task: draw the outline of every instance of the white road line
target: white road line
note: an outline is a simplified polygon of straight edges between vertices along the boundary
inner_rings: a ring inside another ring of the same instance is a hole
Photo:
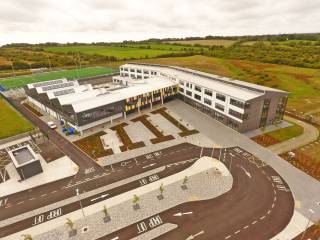
[[[31,198],[29,199],[30,201],[35,200],[35,198]]]
[[[265,218],[265,214],[264,216],[260,217],[261,221],[262,220]]]
[[[48,194],[43,194],[39,197],[43,197],[47,195]]]
[[[225,239],[229,239],[231,236],[232,235],[227,235],[229,236],[225,237]]]
[[[268,210],[267,214],[270,214],[271,212],[271,210]]]
[[[274,188],[274,194],[276,194],[276,190]]]
[[[53,194],[57,192],[57,190],[53,191],[51,193]]]
[[[248,225],[244,227],[242,228],[245,229],[246,229],[250,226]]]
[[[241,230],[237,230],[234,234],[236,234],[240,233]]]
[[[17,205],[19,205],[25,202],[23,200],[22,202],[18,202]]]
[[[274,206],[274,202],[272,205],[272,208],[274,208],[275,204]]]
[[[254,221],[253,223],[252,221],[252,225],[256,224],[257,222],[258,221]]]
[[[277,199],[277,198],[275,195],[274,199],[274,203]]]

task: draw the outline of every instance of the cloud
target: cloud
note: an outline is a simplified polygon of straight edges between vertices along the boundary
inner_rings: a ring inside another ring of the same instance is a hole
[[[267,0],[263,1],[253,0],[224,1],[218,0],[160,0],[80,0],[13,0],[0,2],[0,44],[15,42],[45,42],[49,41],[66,42],[83,42],[137,40],[152,38],[218,35],[237,35],[305,32],[315,32],[320,30],[320,2],[311,0],[281,0]]]

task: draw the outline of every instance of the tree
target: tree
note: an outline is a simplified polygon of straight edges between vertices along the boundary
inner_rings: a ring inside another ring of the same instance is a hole
[[[67,218],[66,225],[72,230],[74,230],[74,223],[71,219]]]
[[[108,212],[108,210],[106,206],[104,204],[102,212],[104,213],[105,217],[109,215]]]
[[[186,185],[187,184],[189,180],[188,176],[185,176],[183,180],[183,185]]]
[[[161,197],[162,195],[163,197],[163,193],[165,189],[164,190],[164,186],[162,182],[159,188]]]
[[[32,240],[33,239],[31,235],[29,234],[23,234],[22,236],[24,240]]]
[[[140,200],[139,195],[138,197],[135,193],[133,197],[133,202],[134,204],[138,204]]]

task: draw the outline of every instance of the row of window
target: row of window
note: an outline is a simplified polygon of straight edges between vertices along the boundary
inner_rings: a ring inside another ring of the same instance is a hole
[[[143,72],[145,74],[157,75],[157,72],[153,71],[146,70],[136,69],[120,68],[121,71],[135,73],[135,72],[138,73],[142,74],[141,73]]]
[[[249,107],[249,104],[247,104],[241,101],[231,98],[230,99],[229,103],[232,105],[243,109]],[[220,93],[216,93],[216,99],[220,100],[221,101],[226,102],[226,96]],[[204,94],[211,97],[213,96],[213,91],[212,91],[208,89],[204,88]],[[195,91],[200,92],[202,92],[202,87],[197,85],[194,86]],[[186,83],[186,87],[192,89],[192,84],[187,82]],[[184,86],[184,82],[180,80],[179,83],[179,84]]]

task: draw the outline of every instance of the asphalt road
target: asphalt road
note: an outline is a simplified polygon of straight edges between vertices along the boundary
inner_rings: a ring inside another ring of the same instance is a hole
[[[155,239],[191,239],[195,238],[212,240],[217,239],[266,240],[271,238],[281,231],[288,223],[293,213],[294,207],[294,201],[288,186],[270,166],[257,167],[255,164],[249,162],[245,157],[238,155],[231,149],[227,149],[225,161],[226,166],[230,166],[231,160],[230,153],[235,156],[232,160],[231,171],[234,181],[233,187],[229,192],[211,200],[186,203],[160,213],[156,217],[161,219],[162,224],[167,223],[173,223],[178,225],[178,228]],[[129,226],[102,238],[99,240],[107,240],[119,237],[119,239],[130,239],[144,233],[138,225],[144,222],[148,227],[147,231],[153,230],[149,226],[150,221],[154,216]],[[172,215],[182,212],[193,212],[193,214],[178,217]],[[220,151],[216,150],[214,156],[218,157]]]
[[[159,214],[163,222],[175,223],[179,225],[177,229],[162,236],[158,239],[186,239],[192,235],[201,232],[198,239],[268,239],[283,229],[289,221],[293,213],[293,197],[287,185],[271,167],[262,164],[258,161],[252,163],[248,159],[248,154],[238,153],[231,148],[222,151],[209,149],[204,149],[202,153],[208,156],[212,155],[217,158],[225,159],[226,166],[231,167],[231,171],[234,178],[234,184],[231,191],[213,200],[187,203],[168,210]],[[178,162],[182,164],[163,172],[161,178],[188,167],[191,163],[184,160],[199,158],[201,148],[187,143],[164,149],[159,152],[150,159],[143,155],[136,158],[125,160],[126,164],[115,164],[104,169],[97,164],[56,132],[49,129],[46,124],[22,107],[19,102],[15,102],[16,106],[36,125],[44,132],[49,132],[49,138],[54,143],[79,166],[79,173],[73,178],[66,179],[35,188],[31,190],[8,196],[8,205],[1,209],[0,221],[5,219],[76,195],[74,190],[78,187],[82,191],[89,191],[149,170]],[[30,218],[8,226],[0,230],[0,237],[28,228],[34,224],[34,218]],[[120,236],[120,239],[128,239],[138,235],[137,225],[134,224],[102,239],[111,239],[115,236]],[[139,186],[138,180],[103,193],[111,197]],[[62,207],[62,215],[80,208],[79,203],[75,202]],[[172,216],[175,212],[194,211],[192,215],[179,218]],[[85,199],[82,204],[87,205],[94,203],[89,199]],[[86,170],[94,168],[93,172],[86,174]]]

